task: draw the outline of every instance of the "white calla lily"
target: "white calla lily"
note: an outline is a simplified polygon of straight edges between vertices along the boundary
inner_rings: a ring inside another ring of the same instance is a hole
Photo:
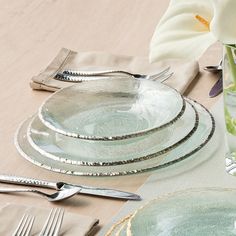
[[[236,0],[212,0],[214,4],[214,17],[212,20],[210,27],[212,32],[218,40],[222,42],[224,44],[236,44]]]
[[[209,46],[218,40],[222,40],[225,43],[233,43],[232,39],[236,40],[236,13],[234,13],[236,9],[236,0],[171,0],[168,9],[160,21],[153,35],[150,46],[150,62],[152,62],[164,59],[174,59],[178,58],[191,59],[196,59],[200,57]],[[228,18],[230,22],[226,22]]]

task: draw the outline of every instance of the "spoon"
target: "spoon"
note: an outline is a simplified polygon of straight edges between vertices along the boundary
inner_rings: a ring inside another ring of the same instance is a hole
[[[203,69],[209,72],[215,73],[218,72],[222,71],[222,59],[219,63],[219,65],[211,66],[207,66]]]
[[[80,189],[78,188],[69,188],[65,189],[55,192],[52,194],[48,194],[44,192],[34,189],[15,188],[0,188],[0,193],[5,193],[22,192],[28,192],[40,195],[46,198],[47,200],[52,202],[59,201],[69,198],[73,196],[79,192],[80,192]]]

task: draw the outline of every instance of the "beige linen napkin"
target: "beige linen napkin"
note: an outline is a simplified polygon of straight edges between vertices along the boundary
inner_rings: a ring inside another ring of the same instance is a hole
[[[172,61],[149,64],[148,58],[142,57],[135,57],[119,55],[113,55],[108,53],[102,52],[81,52],[79,53],[68,49],[62,48],[58,54],[48,66],[45,70],[43,70],[40,74],[33,77],[30,84],[33,89],[40,90],[55,91],[61,88],[69,86],[73,83],[69,82],[66,82],[55,80],[54,77],[58,72],[61,72],[65,69],[72,69],[93,71],[107,69],[116,69],[128,71],[132,73],[149,74],[154,74],[161,71],[171,65],[171,71],[175,73],[172,77],[165,82],[167,84],[178,90],[181,93],[185,93],[184,92],[199,72],[199,67],[198,62],[194,61]]]
[[[50,209],[46,208],[38,208],[32,206],[28,206],[12,204],[6,204],[0,211],[0,236],[7,236],[12,235],[24,213],[27,213],[31,215],[35,216],[35,221],[30,235],[38,235],[44,224],[48,216]],[[98,223],[98,220],[90,217],[72,213],[65,211],[64,217],[60,232],[60,235],[71,236],[81,236],[88,235]]]

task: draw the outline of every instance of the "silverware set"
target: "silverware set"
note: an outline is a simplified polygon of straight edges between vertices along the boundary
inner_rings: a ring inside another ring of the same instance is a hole
[[[113,189],[95,187],[89,186],[72,184],[68,183],[60,182],[48,182],[50,181],[36,179],[17,176],[5,175],[0,175],[0,182],[5,183],[22,185],[29,186],[37,187],[41,187],[58,190],[58,191],[50,195],[37,190],[31,189],[12,189],[11,193],[12,192],[31,192],[35,194],[39,194],[45,197],[50,201],[58,201],[66,199],[73,196],[78,193],[81,194],[95,195],[98,196],[113,198],[128,200],[141,200],[140,196],[136,194]],[[4,191],[5,193],[9,192],[8,189],[0,189],[0,193]]]
[[[139,74],[127,72],[128,71],[118,70],[113,70],[93,71],[87,71],[69,70],[65,70],[61,73],[57,73],[54,78],[61,81],[70,82],[81,82],[86,80],[86,78],[91,77],[107,76],[114,75],[123,75],[132,77],[138,79],[145,79],[163,82],[168,79],[173,75],[173,72],[170,72],[170,67],[167,67],[167,68],[157,73],[150,75]]]
[[[42,229],[39,234],[39,236],[58,236],[60,231],[61,226],[63,221],[64,215],[64,209],[60,208],[52,208],[47,218]],[[29,236],[34,224],[35,216],[33,216],[29,214],[24,214],[19,223],[12,236]]]

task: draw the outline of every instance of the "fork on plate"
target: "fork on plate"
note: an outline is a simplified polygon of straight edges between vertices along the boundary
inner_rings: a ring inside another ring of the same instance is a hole
[[[104,76],[114,74],[122,74],[138,79],[157,80],[161,82],[163,82],[168,79],[173,75],[173,72],[170,72],[170,67],[167,67],[167,68],[157,73],[150,75],[139,74],[131,73],[126,71],[118,70],[113,70],[93,71],[83,71],[69,70],[65,70],[61,73],[57,73],[54,78],[61,81],[72,82],[81,82],[86,80],[87,79],[81,77]]]
[[[16,229],[12,235],[13,236],[29,236],[32,228],[33,226],[34,221],[35,217],[28,214],[24,214],[19,223]]]
[[[50,212],[48,217],[43,227],[43,228],[39,234],[39,236],[58,236],[60,231],[61,226],[63,221],[64,215],[64,209],[60,208],[52,208]]]

